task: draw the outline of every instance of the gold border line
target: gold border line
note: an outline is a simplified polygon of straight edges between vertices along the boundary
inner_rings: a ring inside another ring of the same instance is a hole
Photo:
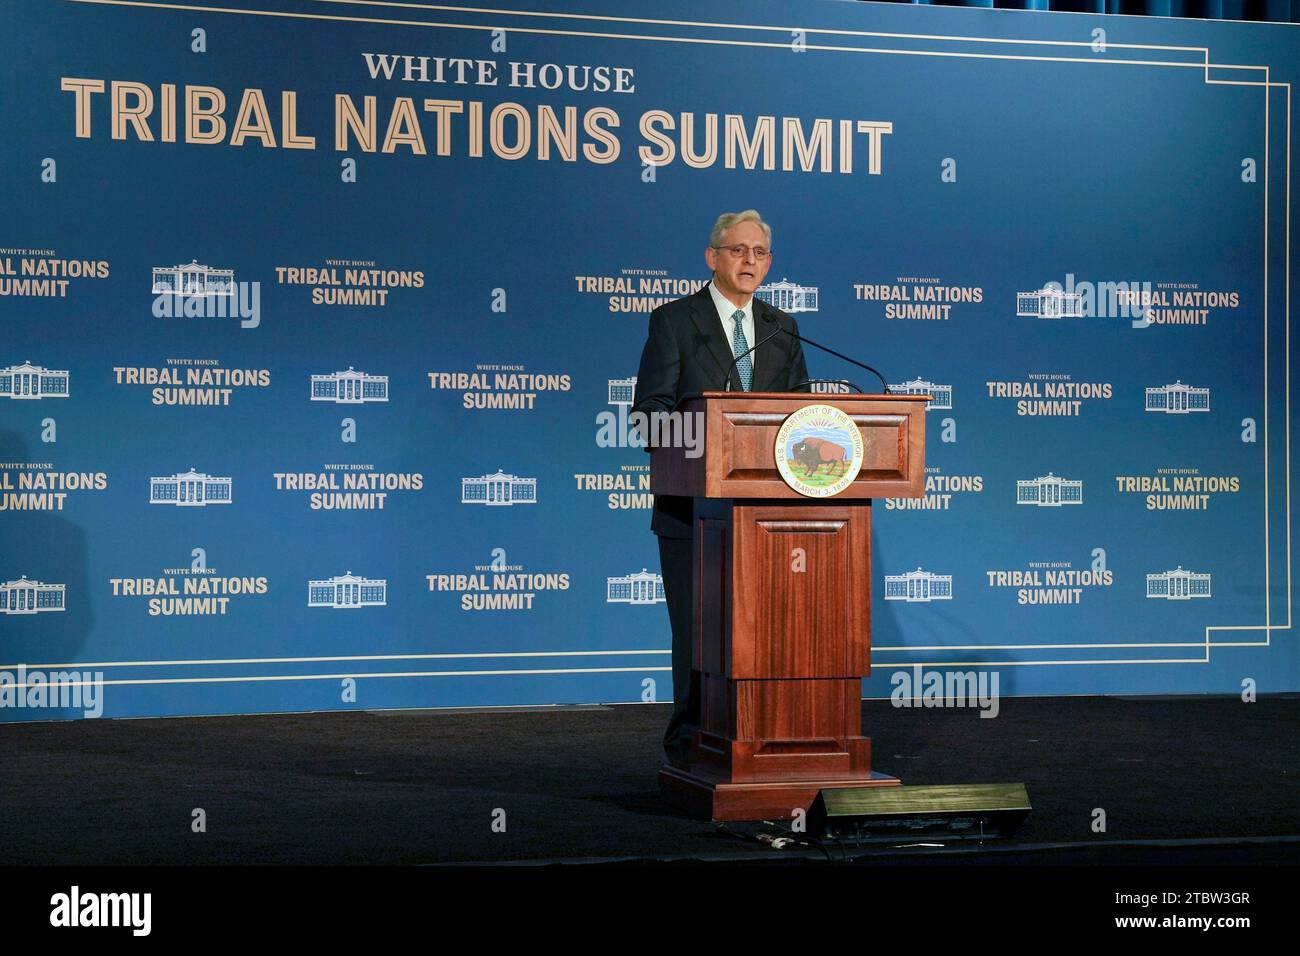
[[[918,34],[775,25],[627,17],[596,14],[582,14],[530,10],[472,7],[381,0],[314,0],[314,2],[364,6],[376,6],[476,14],[528,16],[550,19],[565,19],[642,24],[657,26],[679,26],[829,35],[909,39],[931,39],[972,42],[1093,47],[1094,42]],[[1106,43],[1102,46],[1130,49],[1156,49],[1203,53],[1208,63],[1208,47]]]
[[[267,675],[235,677],[174,678],[154,679],[117,679],[97,681],[74,681],[33,684],[9,684],[4,686],[17,690],[36,686],[51,689],[63,687],[124,685],[226,683],[317,680],[335,680],[371,678],[434,677],[472,676],[543,675],[628,672],[639,673],[670,671],[669,665],[656,667],[545,669],[403,672],[316,674],[306,675]],[[13,706],[12,710],[27,709]]]
[[[1266,625],[1207,626],[1205,644],[1177,644],[1077,645],[1081,647],[1116,646],[1129,647],[1204,646],[1205,660],[988,662],[968,661],[926,663],[919,666],[1020,666],[1049,664],[1208,663],[1210,647],[1270,647],[1271,631],[1291,629],[1290,406],[1289,308],[1290,304],[1290,83],[1272,83],[1269,66],[1209,63],[1209,47],[1187,47],[1106,43],[1106,47],[1203,52],[1203,63],[1159,61],[901,50],[804,44],[805,50],[1011,60],[1203,68],[1203,81],[1210,85],[1263,86],[1265,90],[1265,231],[1264,280],[1265,450],[1264,483],[1265,487]],[[1287,475],[1286,480],[1287,592],[1288,624],[1275,626],[1271,621],[1269,514],[1269,420],[1267,386],[1268,366],[1268,298],[1269,150],[1271,138],[1270,90],[1287,88],[1286,291],[1285,305],[1287,350],[1286,359]],[[378,23],[453,29],[492,30],[495,26],[245,9],[156,2],[152,0],[66,0],[76,3],[347,22]],[[786,30],[777,26],[647,20],[583,14],[553,14],[536,11],[511,11],[393,2],[389,0],[318,0],[318,2],[357,3],[372,6],[398,6],[417,9],[641,23],[763,30]],[[789,49],[788,43],[776,43],[510,27],[514,32],[552,35]],[[1042,41],[1005,38],[984,38],[788,28],[823,34],[1092,47],[1084,41]],[[1211,631],[1264,630],[1268,636],[1264,642],[1210,643]],[[1211,80],[1208,73],[1212,69],[1263,70],[1265,81]],[[1001,645],[996,649],[1033,649],[1039,645]],[[918,666],[916,661],[896,666]],[[995,649],[984,644],[979,649]],[[882,651],[894,648],[875,647]]]
[[[99,681],[63,681],[37,684],[19,683],[4,685],[15,690],[40,687],[50,690],[63,687],[178,684],[198,684],[386,678],[421,677],[467,677],[524,675],[528,676],[594,673],[643,673],[672,671],[670,666],[651,667],[495,670],[356,673],[293,675],[266,675],[234,677],[173,678],[151,679],[111,679]],[[1046,661],[961,662],[970,666],[1041,666],[1083,663],[1100,665],[1139,664],[1204,663],[1201,659],[1154,659],[1148,660]],[[889,669],[949,666],[944,662],[908,662],[889,665]],[[15,707],[11,710],[27,709]]]
[[[503,28],[487,24],[470,24],[280,11],[204,6],[193,4],[164,3],[157,0],[64,0],[71,3],[149,8],[184,11],[360,23],[427,27],[431,28],[489,31]],[[921,51],[806,44],[801,49],[828,52],[844,52],[946,57],[1127,65],[1156,65],[1206,69],[1207,63],[1186,63],[1178,61],[1156,61],[970,53],[947,51]],[[509,27],[510,32],[559,36],[754,47],[790,50],[790,44],[785,43],[614,33],[522,27]],[[1130,45],[1137,49],[1204,49],[1208,59],[1208,48],[1177,48]],[[1267,69],[1259,66],[1211,64],[1236,69]]]
[[[669,649],[649,650],[526,651],[518,652],[447,653],[305,657],[215,659],[109,662],[82,662],[55,664],[20,663],[0,666],[0,670],[15,670],[21,666],[29,670],[41,670],[112,667],[193,666],[219,664],[255,664],[365,661],[521,658],[579,656],[611,656],[666,655],[670,653]]]
[[[388,0],[315,0],[321,2],[424,8],[451,11],[509,13],[526,16],[544,16],[556,18],[595,19],[605,19],[615,21],[676,25],[720,26],[742,29],[781,29],[800,30],[806,33],[839,33],[856,35],[891,36],[910,38],[925,38],[931,35],[869,32],[870,31],[824,30],[800,27],[791,28],[762,25],[718,24],[703,22],[612,17],[590,14],[548,13],[542,11],[500,10],[443,5],[392,2]],[[1215,22],[1239,24],[1275,24],[1294,26],[1290,21],[1279,21],[1203,20],[1200,22]],[[1098,17],[1104,15],[1086,11],[1050,11],[1050,12]],[[1074,41],[1008,40],[1004,42],[1053,43],[1080,42]],[[943,39],[982,41],[987,38],[934,36]],[[1002,8],[995,8],[1000,13],[1022,13],[1027,11]],[[1132,18],[1140,15],[1126,15],[1104,14],[1108,17],[1120,16]],[[1193,47],[1168,47],[1168,49],[1202,49]],[[1000,42],[996,38],[987,42]]]

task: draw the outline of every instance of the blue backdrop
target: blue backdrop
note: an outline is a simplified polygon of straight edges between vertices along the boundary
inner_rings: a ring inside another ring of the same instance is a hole
[[[651,308],[701,285],[708,229],[720,211],[757,207],[775,229],[766,296],[793,311],[806,335],[872,362],[895,386],[930,392],[927,498],[874,506],[873,669],[863,695],[886,696],[900,667],[998,668],[1004,695],[1300,690],[1291,621],[1289,387],[1291,92],[1298,65],[1294,26],[851,3],[665,3],[637,18],[608,3],[533,1],[525,11],[423,4],[225,0],[221,6],[56,2],[6,5],[0,13],[0,164],[7,183],[0,204],[0,683],[59,668],[104,675],[103,714],[128,716],[669,699],[666,607],[626,599],[631,580],[658,572],[644,451],[627,443],[626,404]],[[851,367],[810,350],[813,375],[856,378]],[[11,703],[2,720],[83,714]]]

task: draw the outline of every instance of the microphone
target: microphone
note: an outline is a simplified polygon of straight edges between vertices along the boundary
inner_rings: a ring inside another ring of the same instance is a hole
[[[727,371],[724,384],[727,391],[731,391],[731,375],[740,360],[752,353],[757,349],[783,331],[779,326],[776,329],[761,339],[753,346],[746,351],[734,357],[732,362]],[[773,321],[770,317],[765,314],[761,317],[766,321]]]
[[[880,372],[868,365],[803,336],[798,333],[782,328],[778,322],[776,331],[784,333],[800,341],[808,344],[872,373],[881,381],[884,394],[890,394],[888,383]],[[763,319],[769,322],[776,322],[775,318],[765,312]]]

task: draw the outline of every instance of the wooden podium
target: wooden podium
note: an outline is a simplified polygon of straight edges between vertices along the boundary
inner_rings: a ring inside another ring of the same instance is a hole
[[[823,787],[898,786],[899,780],[871,770],[870,739],[861,735],[861,679],[870,672],[871,498],[923,495],[926,396],[731,392],[710,392],[683,402],[678,411],[703,415],[704,452],[691,459],[680,446],[652,450],[651,492],[694,497],[693,667],[700,681],[701,722],[685,767],[665,766],[658,775],[664,797],[693,816],[720,821],[789,818],[797,807],[806,810]],[[773,455],[778,431],[788,415],[810,404],[830,405],[848,414],[864,439],[861,469],[853,482],[833,497],[808,498],[784,483]]]

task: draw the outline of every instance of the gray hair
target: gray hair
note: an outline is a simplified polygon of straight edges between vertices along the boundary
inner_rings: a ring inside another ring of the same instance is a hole
[[[739,212],[727,212],[719,216],[712,229],[710,237],[710,247],[719,248],[723,235],[733,227],[742,222],[754,222],[762,228],[766,241],[770,249],[772,242],[772,232],[770,226],[762,220],[758,211],[753,208]]]

